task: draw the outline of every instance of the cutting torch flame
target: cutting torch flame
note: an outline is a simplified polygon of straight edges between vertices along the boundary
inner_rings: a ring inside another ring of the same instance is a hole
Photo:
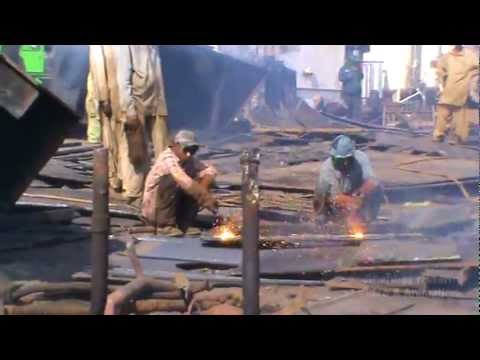
[[[219,233],[215,236],[217,237],[222,241],[230,241],[236,238],[238,236],[230,230],[227,226],[223,226],[223,230],[222,228]]]
[[[214,228],[212,232],[213,236],[223,242],[227,242],[235,240],[239,237],[241,233],[241,229],[230,219],[227,220],[227,221],[220,225]]]
[[[353,235],[354,239],[359,240],[363,240],[365,236],[364,235],[362,232],[355,232]]]

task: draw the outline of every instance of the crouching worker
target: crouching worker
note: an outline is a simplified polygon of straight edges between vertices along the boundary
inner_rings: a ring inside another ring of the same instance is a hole
[[[318,224],[324,224],[330,221],[344,223],[350,233],[365,233],[367,229],[367,224],[377,218],[384,197],[383,189],[376,179],[368,157],[364,152],[355,149],[355,143],[348,136],[340,135],[332,142],[331,157],[322,164],[315,191],[314,208]]]
[[[194,157],[200,146],[197,141],[194,132],[183,130],[176,135],[173,143],[159,155],[146,180],[142,209],[142,215],[149,225],[159,228],[163,228],[163,232],[175,233],[179,230],[185,233],[192,224],[201,208],[205,208],[216,214],[218,210],[218,203],[214,196],[208,192],[216,177],[216,169],[201,162]]]

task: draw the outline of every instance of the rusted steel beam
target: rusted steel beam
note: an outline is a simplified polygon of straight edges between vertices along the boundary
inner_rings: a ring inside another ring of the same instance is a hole
[[[260,240],[267,241],[300,241],[298,242],[307,241],[350,241],[360,243],[364,241],[375,241],[409,239],[421,239],[425,238],[425,235],[418,233],[406,233],[396,234],[392,233],[382,234],[368,234],[363,234],[362,239],[356,239],[355,235],[331,234],[296,234],[284,235],[266,236],[262,236]]]
[[[10,301],[13,303],[17,302],[20,299],[31,294],[40,293],[46,293],[51,295],[55,294],[69,294],[74,295],[83,294],[87,293],[91,291],[91,287],[90,283],[75,282],[69,283],[57,283],[39,282],[22,286],[13,292],[10,297]]]
[[[15,305],[5,305],[5,311],[6,315],[88,315],[89,313],[88,303],[84,302],[74,301],[45,301],[43,302],[37,302],[32,304],[19,306]]]
[[[259,209],[260,193],[258,181],[258,171],[260,160],[260,153],[258,149],[254,149],[244,153],[241,158],[242,174],[243,229],[242,231],[243,243],[242,269],[243,283],[244,315],[259,315],[259,288],[260,284],[259,275]]]
[[[155,312],[178,312],[182,313],[187,310],[187,306],[184,300],[180,299],[176,300],[160,299],[149,299],[145,300],[138,300],[132,303],[125,309],[125,313],[143,314],[147,314]]]
[[[335,270],[335,274],[359,273],[366,272],[399,271],[406,270],[438,269],[455,269],[474,268],[478,268],[478,261],[474,260],[470,260],[466,261],[459,261],[448,263],[445,262],[441,263],[415,264],[410,264],[386,265],[360,266],[341,268]]]
[[[107,149],[103,148],[95,151],[94,166],[93,195],[93,211],[91,231],[92,235],[91,253],[92,273],[92,284],[90,313],[93,315],[99,315],[104,313],[107,296],[108,286],[108,239],[110,226],[109,209],[108,160],[108,154]]]

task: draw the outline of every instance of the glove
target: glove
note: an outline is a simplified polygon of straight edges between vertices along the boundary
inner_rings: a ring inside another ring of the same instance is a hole
[[[214,182],[215,177],[210,175],[206,175],[200,180],[200,184],[204,189],[208,191],[208,190],[213,182]]]
[[[205,208],[212,212],[215,216],[218,212],[219,205],[217,199],[213,196],[209,194],[208,195],[201,205]]]
[[[205,208],[211,211],[216,214],[218,210],[218,203],[216,199],[210,194],[209,194],[207,190],[196,181],[192,181],[191,186],[185,191],[190,195],[198,202],[200,206]]]
[[[106,101],[102,101],[99,103],[100,109],[108,118],[111,118],[113,114],[113,111],[110,102]]]
[[[355,197],[343,194],[340,194],[335,197],[334,202],[335,206],[344,210],[351,211],[356,211],[361,207],[362,203],[362,198],[360,197]]]

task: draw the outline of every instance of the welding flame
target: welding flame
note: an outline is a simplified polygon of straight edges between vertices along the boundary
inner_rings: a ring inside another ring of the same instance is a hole
[[[227,222],[214,228],[212,232],[213,236],[217,238],[223,242],[226,242],[231,241],[236,239],[240,236],[241,232],[241,230],[233,221],[229,219]]]
[[[355,232],[353,235],[354,239],[359,240],[363,240],[365,237],[363,233],[361,232]]]
[[[223,229],[215,236],[218,238],[222,241],[230,241],[236,238],[237,236],[236,234],[227,227],[223,225]]]

